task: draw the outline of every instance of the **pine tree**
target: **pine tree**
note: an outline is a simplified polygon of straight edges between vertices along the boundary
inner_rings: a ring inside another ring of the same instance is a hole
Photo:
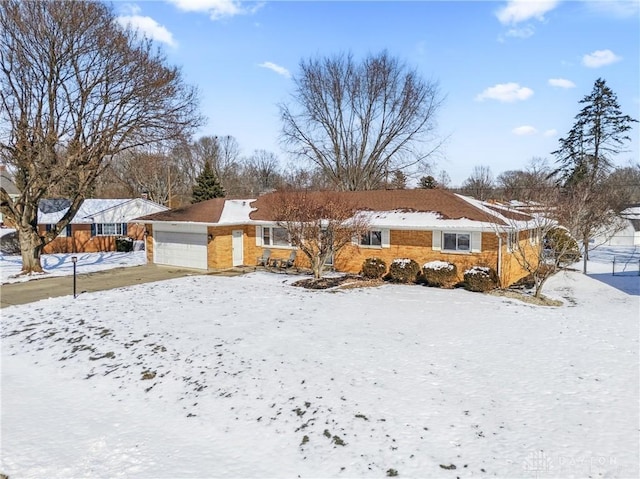
[[[604,177],[613,167],[612,156],[620,153],[625,142],[631,141],[627,133],[632,127],[632,123],[638,121],[627,115],[623,115],[615,93],[607,86],[604,79],[598,78],[595,83],[591,93],[583,98],[580,103],[585,105],[575,118],[576,122],[566,137],[560,139],[560,148],[552,153],[558,158],[559,168],[554,172],[560,175],[561,182],[566,186],[570,186],[586,181],[593,185]]]
[[[193,188],[192,197],[192,203],[196,203],[215,198],[220,198],[225,196],[225,192],[209,161],[205,161],[202,172],[198,176],[196,179],[196,184]]]
[[[438,184],[436,180],[433,176],[429,175],[428,176],[424,176],[420,178],[419,184],[419,188],[422,189],[434,189],[438,187]]]
[[[618,218],[615,209],[615,192],[607,188],[604,182],[613,167],[613,156],[622,152],[625,143],[631,140],[628,134],[636,120],[627,115],[623,115],[615,93],[607,86],[605,80],[598,78],[595,83],[592,92],[580,101],[584,106],[575,118],[576,122],[565,138],[560,139],[560,148],[552,153],[556,156],[559,167],[554,173],[558,178],[558,184],[563,187],[561,201],[557,211],[562,211],[560,221],[569,227],[573,235],[581,241],[583,253],[583,272],[587,273],[587,264],[591,238],[600,230],[612,229],[617,223]]]

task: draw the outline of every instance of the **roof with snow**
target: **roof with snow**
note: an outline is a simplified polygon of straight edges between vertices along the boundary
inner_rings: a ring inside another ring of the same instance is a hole
[[[162,211],[168,209],[164,206],[142,198],[114,199],[85,199],[70,224],[111,223],[129,222],[142,214]],[[71,203],[68,199],[42,199],[38,205],[38,224],[55,224],[62,218],[67,211]]]
[[[347,192],[276,192],[267,194],[255,199],[228,199],[218,198],[139,218],[138,221],[161,222],[191,222],[215,225],[232,224],[258,224],[276,221],[276,212],[281,201],[289,195],[297,195],[321,203],[329,197],[338,198],[353,209],[367,214],[371,226],[403,228],[487,228],[520,226],[532,217],[509,208],[483,202],[445,190],[435,189],[417,189],[415,190],[382,190]]]

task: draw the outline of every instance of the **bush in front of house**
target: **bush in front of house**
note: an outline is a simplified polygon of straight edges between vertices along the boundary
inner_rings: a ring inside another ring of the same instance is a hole
[[[443,261],[430,261],[432,262],[425,263],[422,268],[422,280],[429,286],[445,288],[452,288],[457,282],[457,268],[455,264]]]
[[[119,237],[115,239],[116,251],[119,252],[131,252],[133,249],[133,239],[128,237]]]
[[[562,265],[571,264],[580,260],[581,255],[579,246],[577,242],[572,236],[569,231],[561,227],[557,227],[548,232],[544,242],[546,253],[557,260],[557,264]]]
[[[389,267],[389,271],[385,277],[388,281],[400,283],[413,283],[417,282],[419,273],[420,273],[421,269],[418,263],[412,259],[404,258],[394,259]]]
[[[363,263],[361,271],[361,275],[365,278],[372,279],[378,279],[382,278],[385,274],[387,270],[387,266],[385,261],[379,258],[373,257],[375,258],[367,258]]]
[[[485,292],[497,288],[498,284],[498,276],[493,268],[482,266],[474,266],[464,272],[464,285],[465,289],[475,292]]]

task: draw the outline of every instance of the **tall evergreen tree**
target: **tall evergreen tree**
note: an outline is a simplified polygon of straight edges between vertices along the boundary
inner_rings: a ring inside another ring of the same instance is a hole
[[[429,175],[421,177],[421,178],[419,182],[419,188],[422,189],[434,189],[438,187],[438,184],[436,180],[433,176]]]
[[[584,106],[575,118],[575,123],[565,138],[559,139],[560,145],[558,150],[551,153],[557,157],[558,169],[554,172],[559,174],[561,182],[567,187],[587,180],[592,185],[601,180],[613,167],[612,156],[620,153],[626,141],[631,141],[628,133],[633,123],[638,121],[627,115],[623,115],[615,93],[607,86],[605,79],[599,78],[595,83],[592,92],[580,101]]]
[[[613,157],[623,151],[624,144],[631,140],[628,133],[636,120],[622,113],[616,94],[607,86],[605,80],[598,78],[595,83],[592,92],[580,101],[584,106],[575,118],[576,122],[565,138],[560,138],[560,148],[552,153],[556,156],[559,167],[554,173],[558,178],[558,182],[563,188],[561,203],[558,207],[558,212],[564,212],[559,219],[564,224],[568,226],[575,237],[581,241],[583,253],[583,270],[586,274],[590,241],[597,232],[604,229],[614,231],[618,218],[616,212],[615,192],[605,186],[604,182],[613,167]]]
[[[208,159],[204,164],[203,169],[196,179],[196,184],[193,188],[192,199],[192,203],[196,203],[215,198],[220,198],[225,196],[225,192]]]

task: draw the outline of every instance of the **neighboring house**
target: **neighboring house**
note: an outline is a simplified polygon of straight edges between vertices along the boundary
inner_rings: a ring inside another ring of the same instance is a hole
[[[336,257],[332,266],[338,271],[358,273],[365,258],[378,257],[390,264],[395,258],[411,258],[422,264],[436,259],[456,263],[460,275],[468,268],[476,265],[489,266],[498,271],[503,285],[508,285],[527,275],[511,253],[517,240],[535,242],[535,236],[529,217],[513,210],[485,203],[444,190],[396,190],[345,192],[338,193],[360,210],[369,213],[370,232]],[[292,249],[286,231],[275,222],[269,206],[273,200],[272,196],[286,193],[270,193],[257,199],[235,200],[215,199],[136,219],[146,224],[147,238],[146,250],[149,262],[201,269],[221,269],[244,265],[253,265],[265,248],[271,249],[273,258],[287,258]],[[307,259],[298,254],[297,261],[302,267]]]
[[[628,207],[619,214],[619,222],[615,227],[615,231],[601,231],[590,241],[596,245],[619,246],[640,246],[640,204],[636,204]]]
[[[139,216],[166,211],[166,207],[148,200],[140,198],[133,199],[85,199],[78,211],[67,227],[50,243],[44,249],[44,253],[99,252],[116,250],[116,237],[128,237],[134,240],[144,240],[144,225],[134,220]],[[69,208],[71,202],[66,199],[47,199],[39,201],[38,224],[40,234],[44,234],[59,221]]]
[[[4,189],[10,197],[10,198],[14,200],[20,196],[20,192],[17,188],[15,184],[9,174],[8,174],[4,165],[0,165],[0,187]],[[5,226],[12,226],[10,225],[5,225],[3,216],[0,211],[0,225]]]

